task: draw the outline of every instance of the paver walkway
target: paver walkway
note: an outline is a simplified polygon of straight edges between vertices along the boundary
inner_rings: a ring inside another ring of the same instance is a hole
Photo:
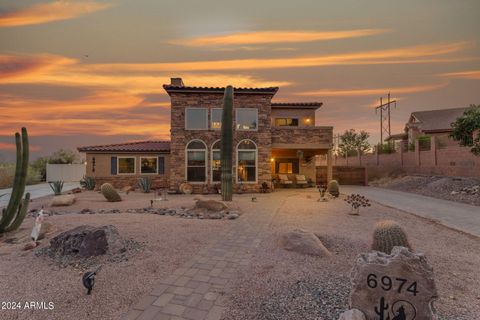
[[[51,188],[48,183],[42,183],[40,184],[30,185],[26,186],[26,192],[30,192],[31,199],[34,199],[54,194]],[[9,198],[13,188],[8,188],[6,189],[0,189],[0,195],[4,195],[0,197],[0,208],[5,207],[8,205]],[[64,192],[69,191],[80,186],[79,182],[65,182],[62,191]]]
[[[430,219],[437,221],[442,224],[452,228],[458,230],[480,237],[480,207],[451,201],[434,198],[416,194],[388,189],[372,187],[356,186],[341,186],[341,192],[346,194],[353,193],[359,193],[376,202]]]
[[[246,210],[238,220],[232,221],[232,226],[220,235],[216,243],[201,251],[184,265],[176,270],[168,277],[160,280],[158,284],[150,294],[145,296],[125,315],[123,319],[134,320],[178,320],[182,319],[199,320],[217,320],[221,319],[226,301],[227,294],[231,291],[233,280],[238,272],[249,264],[254,250],[262,242],[262,230],[269,225],[275,214],[286,200],[296,192],[284,192],[281,198],[257,195],[258,202],[251,202],[248,196],[236,196],[244,198]],[[263,208],[269,208],[268,212]]]

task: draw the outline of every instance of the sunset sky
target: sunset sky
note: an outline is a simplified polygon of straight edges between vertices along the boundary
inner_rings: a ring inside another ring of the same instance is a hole
[[[317,125],[333,125],[335,134],[350,128],[369,131],[375,144],[379,138],[379,119],[373,108],[389,91],[398,103],[392,114],[392,133],[399,133],[412,111],[460,107],[480,103],[480,0],[371,1],[271,0],[215,1],[110,0],[106,1],[0,1],[0,161],[12,160],[14,153],[13,133],[23,126],[28,127],[32,148],[32,159],[61,148],[74,149],[78,146],[147,139],[169,139],[169,99],[162,87],[172,77],[182,77],[187,85],[216,86],[232,85],[246,87],[281,86],[274,101],[320,101],[325,104],[317,113]]]

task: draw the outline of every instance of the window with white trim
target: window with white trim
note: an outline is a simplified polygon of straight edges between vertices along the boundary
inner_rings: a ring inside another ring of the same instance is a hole
[[[208,109],[206,108],[186,108],[185,111],[185,129],[188,130],[207,130],[208,128]]]
[[[186,154],[186,177],[188,182],[206,182],[206,176],[207,148],[204,142],[200,140],[193,140],[187,145]]]
[[[211,111],[211,124],[210,128],[214,130],[221,129],[221,124],[223,108],[212,108]]]
[[[141,168],[140,169],[141,174],[156,174],[158,171],[158,158],[156,157],[141,157],[140,160]]]
[[[220,140],[217,140],[212,146],[212,155],[211,166],[212,178],[212,182],[220,182],[221,180],[221,157],[220,148],[221,144]]]
[[[255,183],[257,180],[257,147],[255,143],[251,140],[245,139],[240,142],[237,147],[237,182],[246,183]]]
[[[254,108],[237,108],[236,111],[236,129],[239,130],[257,130],[258,124],[258,109]]]
[[[136,161],[135,157],[118,157],[117,160],[118,161],[117,168],[117,174],[135,174],[135,169]]]

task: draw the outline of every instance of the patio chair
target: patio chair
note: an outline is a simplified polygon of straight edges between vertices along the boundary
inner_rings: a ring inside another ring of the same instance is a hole
[[[308,183],[306,179],[305,175],[295,175],[296,185],[299,186],[303,187],[308,185]]]
[[[279,179],[279,183],[284,186],[289,186],[293,184],[293,181],[291,180],[289,180],[288,176],[284,174],[279,174],[278,177]]]

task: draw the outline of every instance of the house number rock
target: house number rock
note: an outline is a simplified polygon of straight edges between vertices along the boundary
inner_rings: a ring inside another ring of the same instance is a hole
[[[367,320],[437,320],[433,302],[437,298],[437,294],[432,267],[428,264],[424,254],[414,253],[403,247],[395,247],[390,255],[375,251],[359,255],[353,268],[351,277],[352,287],[350,298],[350,307],[358,309],[364,313]]]

